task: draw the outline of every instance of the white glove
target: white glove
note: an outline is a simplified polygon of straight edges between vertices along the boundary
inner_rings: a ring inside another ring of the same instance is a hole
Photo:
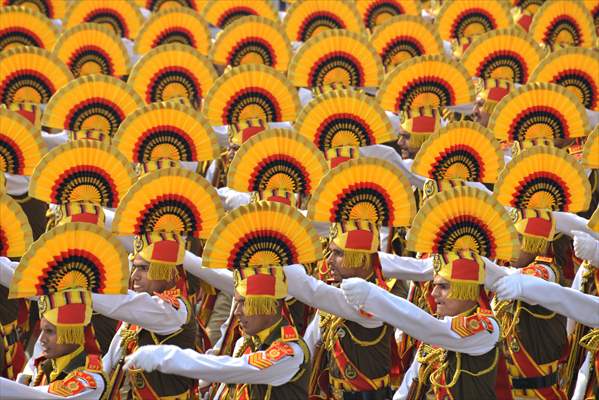
[[[173,348],[177,348],[177,346],[169,345],[148,345],[140,347],[133,353],[125,358],[124,369],[141,369],[148,372],[151,372],[155,370],[160,366],[162,361]]]
[[[522,296],[523,290],[523,282],[526,277],[520,273],[516,273],[504,277],[500,279],[494,284],[492,289],[496,294],[497,300],[518,300]]]
[[[577,257],[582,259],[587,260],[594,266],[599,267],[599,242],[590,235],[584,232],[580,231],[573,231],[574,237],[573,246],[574,244],[574,250]]]
[[[341,283],[340,287],[343,292],[344,296],[348,302],[353,305],[358,307],[364,305],[371,289],[370,283],[360,278],[346,278]]]

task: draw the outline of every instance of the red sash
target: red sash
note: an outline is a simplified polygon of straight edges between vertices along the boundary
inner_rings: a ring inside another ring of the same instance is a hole
[[[371,379],[367,377],[360,371],[356,367],[349,359],[341,347],[339,340],[336,340],[334,344],[333,352],[334,360],[339,370],[345,378],[347,383],[352,387],[353,391],[359,392],[362,391],[372,391],[380,389]]]
[[[546,375],[528,353],[519,339],[520,338],[514,337],[518,345],[518,351],[514,351],[510,345],[509,349],[512,360],[524,377],[538,377]],[[549,386],[551,387],[532,389],[537,397],[537,398],[545,400],[567,400],[566,394],[555,385]]]

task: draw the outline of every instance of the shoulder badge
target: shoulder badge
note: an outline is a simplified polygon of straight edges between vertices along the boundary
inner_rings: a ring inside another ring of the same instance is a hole
[[[96,381],[91,375],[81,370],[70,372],[63,380],[58,380],[51,383],[48,388],[48,393],[64,397],[70,397],[81,393],[87,389],[96,389]]]
[[[283,326],[281,329],[281,340],[284,342],[292,341],[296,341],[300,338],[299,337],[298,333],[295,327],[288,325],[287,326]]]
[[[172,305],[172,307],[178,310],[180,307],[180,303],[178,299],[181,297],[181,292],[177,289],[169,289],[159,293],[157,292],[153,293],[164,301]]]
[[[269,367],[279,361],[286,356],[290,356],[294,354],[293,349],[290,345],[286,343],[281,341],[277,341],[272,344],[269,348],[264,351],[259,351],[251,354],[248,358],[248,363],[260,369],[264,369]]]
[[[89,370],[94,372],[103,370],[103,365],[102,360],[100,356],[96,354],[89,354],[91,355],[87,355],[85,369]]]
[[[488,316],[483,313],[477,313],[470,316],[458,316],[453,318],[451,322],[451,329],[461,337],[465,337],[472,336],[479,332],[484,331],[491,333],[495,330]]]
[[[547,269],[544,265],[536,264],[532,264],[528,266],[523,268],[522,267],[521,273],[524,275],[531,275],[545,280],[549,280],[549,273]]]

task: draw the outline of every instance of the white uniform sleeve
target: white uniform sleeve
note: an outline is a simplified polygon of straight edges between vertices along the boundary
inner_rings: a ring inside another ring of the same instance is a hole
[[[304,267],[298,264],[284,267],[288,285],[288,294],[305,304],[324,311],[355,322],[367,328],[372,328],[380,326],[381,322],[375,319],[363,315],[360,310],[347,302],[341,290],[315,278],[306,274]]]
[[[588,220],[577,215],[567,212],[552,211],[552,215],[556,223],[556,230],[561,233],[572,237],[573,234],[572,231],[581,231],[587,233],[599,241],[599,233],[595,232],[588,227]]]
[[[361,156],[368,157],[372,157],[388,161],[397,166],[404,174],[409,181],[411,185],[422,188],[426,179],[411,172],[411,163],[403,160],[397,152],[392,147],[378,144],[374,145],[360,147],[359,151]]]
[[[392,400],[406,400],[411,386],[414,380],[418,378],[418,373],[420,368],[420,364],[415,356],[414,359],[408,370],[405,374],[401,384],[399,388],[395,393]]]
[[[182,349],[176,346],[168,345],[160,345],[167,347],[160,350],[160,361],[157,368],[160,372],[188,377],[205,381],[239,384],[243,383],[252,384],[266,384],[277,386],[287,383],[298,371],[304,359],[303,351],[297,343],[287,342],[293,350],[293,355],[287,355],[276,361],[269,361],[273,364],[265,368],[259,368],[249,363],[250,356],[255,353],[248,354],[239,357],[207,355],[198,353],[190,349]],[[263,351],[258,353],[262,353],[263,357],[267,357]]]
[[[26,400],[49,399],[59,399],[64,400],[66,397],[55,395],[48,393],[48,386],[39,386],[33,387],[20,384],[2,377],[0,377],[0,394],[2,399],[18,400],[21,399]],[[105,384],[103,379],[99,374],[91,373],[88,374],[95,380],[96,388],[87,388],[81,392],[72,396],[68,396],[68,399],[73,400],[99,400],[104,390]],[[81,380],[81,384],[86,384],[85,381]]]
[[[453,317],[446,317],[442,320],[437,319],[403,298],[398,297],[370,283],[370,288],[363,309],[378,318],[401,330],[405,333],[425,343],[452,351],[473,355],[482,355],[491,350],[499,340],[499,327],[494,320],[490,319],[494,328],[492,334],[485,330],[471,336],[461,337],[451,329],[451,321]]]
[[[202,262],[202,258],[186,250],[183,266],[186,271],[199,278],[215,288],[232,296],[234,292],[233,281],[233,276],[232,272],[226,269],[220,269],[206,268],[201,266]]]
[[[541,305],[546,308],[593,328],[599,328],[599,297],[586,294],[568,287],[563,287],[556,283],[546,281],[532,276],[525,275],[521,278],[523,287],[521,299],[527,302]]]
[[[322,340],[321,338],[320,321],[320,315],[317,311],[314,317],[307,327],[303,337],[306,344],[310,351],[312,357],[314,357],[316,348],[319,346]]]
[[[0,257],[0,285],[5,286],[3,287],[9,288],[14,275],[14,271],[17,267],[19,263],[11,261],[8,257]]]
[[[121,325],[112,339],[108,350],[106,354],[102,357],[103,365],[103,369],[106,374],[110,375],[121,357],[121,341],[122,339],[120,335],[121,330],[123,326]]]
[[[157,296],[151,296],[146,293],[138,293],[130,291],[125,295],[114,295],[92,294],[93,309],[97,312],[114,319],[123,321],[140,326],[159,335],[168,335],[173,333],[180,329],[187,321],[187,308],[184,302],[179,299],[179,308],[177,309],[171,304]]]
[[[379,259],[381,263],[382,270],[384,278],[394,278],[402,280],[425,281],[431,280],[433,277],[433,266],[431,258],[425,259],[418,259],[410,257],[404,257],[383,252],[378,252]]]

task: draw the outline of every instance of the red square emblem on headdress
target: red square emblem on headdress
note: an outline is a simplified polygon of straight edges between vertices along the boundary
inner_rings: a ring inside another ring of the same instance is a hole
[[[273,275],[260,274],[255,275],[247,277],[247,285],[246,296],[256,295],[271,296],[275,296],[276,283],[276,279]]]
[[[67,304],[59,307],[57,315],[57,323],[62,324],[82,324],[85,320],[85,316],[86,308],[85,304],[77,303],[72,304]]]
[[[94,224],[98,224],[99,217],[98,214],[89,213],[83,212],[85,213],[76,214],[71,216],[72,222],[82,222]]]
[[[346,242],[346,249],[351,250],[353,249],[358,250],[370,250],[372,245],[373,239],[373,232],[365,230],[355,230],[348,232]]]
[[[499,87],[494,87],[489,90],[487,98],[492,101],[498,102],[505,96],[510,92],[509,88]]]
[[[553,225],[551,220],[546,219],[537,217],[532,217],[527,219],[526,227],[524,233],[530,235],[541,237],[545,237],[547,238],[551,235]]]
[[[475,282],[478,281],[479,275],[479,264],[474,260],[461,258],[454,261],[453,260],[451,274],[452,279],[466,281],[471,281]]]
[[[152,253],[152,261],[160,261],[172,263],[176,263],[180,244],[179,242],[172,240],[162,240],[155,243]]]
[[[417,133],[425,133],[434,132],[436,123],[436,118],[433,116],[417,116],[412,118],[412,132]]]

